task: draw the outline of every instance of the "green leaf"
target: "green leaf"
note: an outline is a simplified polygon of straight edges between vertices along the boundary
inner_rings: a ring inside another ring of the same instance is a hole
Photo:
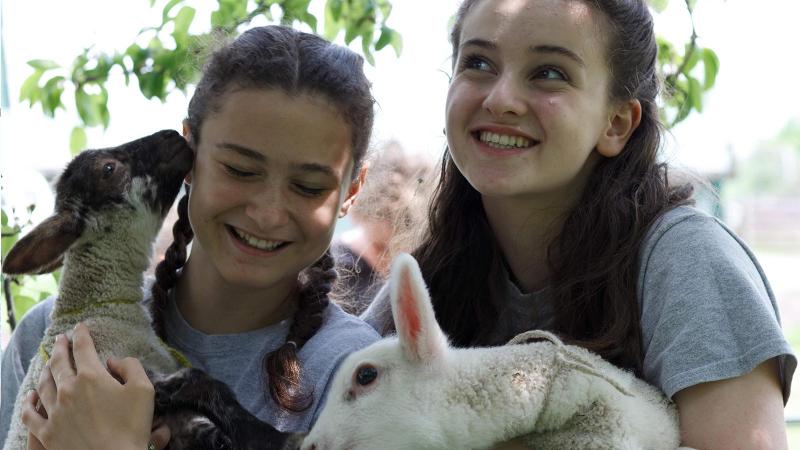
[[[378,51],[382,50],[386,46],[391,42],[394,31],[384,25],[381,29],[381,34],[378,40],[375,44],[375,50]]]
[[[177,14],[174,19],[174,26],[173,37],[177,34],[184,35],[188,34],[188,29],[194,17],[196,12],[195,8],[184,6]]]
[[[669,0],[649,0],[649,3],[657,13],[661,13],[667,8],[669,1]]]
[[[37,59],[31,60],[26,63],[37,70],[44,71],[54,69],[60,67],[58,64],[50,60]]]
[[[402,52],[403,47],[403,43],[402,36],[398,31],[392,30],[390,44],[394,50],[397,57],[399,57]]]
[[[39,70],[37,70],[24,81],[20,90],[20,103],[28,99],[30,106],[31,106],[41,98],[41,91],[39,85],[39,81],[44,73]]]
[[[719,70],[719,60],[715,52],[708,48],[703,49],[704,75],[704,90],[708,90],[715,84],[715,80]]]
[[[334,9],[329,6],[335,3],[340,3],[340,1],[332,0],[334,1],[329,0],[325,9],[324,28],[323,37],[329,40],[334,40],[343,27],[342,21],[338,20],[340,16],[334,14]]]
[[[344,4],[344,0],[327,0],[325,9],[326,11],[326,16],[329,12],[333,21],[338,22],[340,21],[343,9]]]
[[[55,76],[47,81],[42,88],[42,92],[43,96],[41,98],[42,109],[48,116],[53,117],[57,108],[60,107],[64,108],[61,100],[61,96],[64,90],[63,82],[65,77],[61,76]]]
[[[702,112],[702,98],[703,92],[702,87],[700,83],[697,79],[693,77],[689,77],[688,80],[689,82],[688,99],[691,103],[691,104],[698,112]]]
[[[87,137],[84,128],[76,126],[72,130],[70,137],[70,151],[73,156],[78,154],[82,150],[86,148],[87,142]]]
[[[700,59],[701,53],[699,48],[693,48],[687,42],[685,50],[684,57],[688,57],[684,66],[683,67],[683,73],[688,75],[690,72],[696,65]]]
[[[76,107],[82,121],[88,126],[97,126],[103,123],[103,117],[99,106],[102,102],[102,94],[89,95],[83,88],[76,90],[75,95]]]
[[[169,19],[169,13],[174,6],[183,1],[184,0],[170,0],[165,6],[162,11],[162,24],[167,22]]]

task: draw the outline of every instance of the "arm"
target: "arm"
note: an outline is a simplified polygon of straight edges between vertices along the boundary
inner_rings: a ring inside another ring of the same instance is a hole
[[[678,408],[681,426],[681,435],[683,445],[701,449],[786,449],[787,445],[783,412],[783,399],[778,378],[778,365],[774,358],[759,365],[751,372],[735,378],[718,381],[703,383],[683,389],[675,394],[674,399]]]
[[[148,447],[152,420],[154,396],[153,387],[138,360],[127,358],[123,360],[109,359],[108,367],[118,378],[113,376],[100,361],[87,327],[80,325],[75,328],[73,339],[74,368],[70,360],[70,350],[66,337],[62,335],[56,340],[49,363],[42,372],[37,390],[46,414],[45,418],[37,412],[32,401],[25,402],[22,412],[22,420],[32,434],[48,449],[105,449],[109,448],[141,450]]]

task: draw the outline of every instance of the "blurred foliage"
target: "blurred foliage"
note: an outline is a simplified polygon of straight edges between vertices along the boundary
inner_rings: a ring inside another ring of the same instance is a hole
[[[237,35],[240,29],[258,17],[265,17],[269,22],[287,25],[304,24],[318,32],[318,19],[308,11],[310,0],[217,0],[217,8],[202,26],[210,31],[195,34],[189,30],[196,18],[195,0],[169,0],[162,6],[161,23],[141,30],[136,40],[147,44],[132,43],[126,50],[107,53],[90,47],[82,50],[69,67],[62,67],[54,61],[37,59],[27,62],[34,72],[24,81],[20,91],[20,102],[27,101],[31,107],[39,103],[44,114],[53,118],[59,109],[66,110],[65,92],[74,99],[74,106],[81,123],[73,129],[70,140],[71,151],[75,154],[86,146],[85,127],[108,127],[111,117],[108,107],[109,93],[105,85],[116,71],[124,77],[126,85],[135,77],[141,94],[148,99],[156,98],[165,101],[169,93],[175,90],[186,92],[187,87],[197,81],[202,61],[208,49],[221,39]],[[331,40],[343,33],[346,44],[360,39],[362,53],[368,62],[374,65],[374,52],[390,47],[399,55],[402,49],[402,40],[399,33],[386,24],[393,8],[389,0],[326,0],[324,11],[324,29],[320,34]],[[150,0],[150,6],[155,7],[156,0]]]
[[[662,120],[669,128],[674,126],[688,117],[692,111],[702,112],[703,104],[703,95],[714,86],[719,69],[719,60],[713,49],[700,47],[697,42],[697,35],[694,22],[694,11],[696,0],[684,0],[691,24],[691,34],[687,42],[682,45],[677,45],[660,36],[657,37],[658,45],[658,64],[664,81],[665,99],[665,104],[662,110]],[[649,4],[656,12],[661,13],[667,8],[669,0],[649,0]]]
[[[735,176],[725,183],[723,196],[727,198],[739,198],[757,195],[786,196],[800,196],[800,119],[791,119],[776,136],[757,145],[755,151],[735,168]]]

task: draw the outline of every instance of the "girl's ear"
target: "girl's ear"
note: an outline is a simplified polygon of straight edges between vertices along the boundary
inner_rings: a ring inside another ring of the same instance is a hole
[[[191,144],[192,142],[192,135],[188,120],[182,120],[182,134],[184,138],[189,145],[192,150],[195,151]],[[192,171],[191,169],[186,175],[184,180],[186,184],[191,185]]]
[[[443,359],[448,346],[447,339],[436,321],[429,295],[416,260],[408,254],[399,254],[393,264],[389,281],[393,316],[399,339],[404,355],[409,362],[428,364]]]
[[[358,176],[350,185],[349,189],[340,209],[339,214],[339,218],[346,216],[350,208],[355,202],[357,195],[360,191],[365,181],[368,170],[368,164],[364,163],[359,172]]]
[[[631,99],[620,103],[615,106],[610,113],[608,126],[604,131],[599,140],[596,147],[599,154],[606,157],[615,157],[620,153],[633,133],[639,125],[641,120],[641,105],[639,101],[635,99]]]

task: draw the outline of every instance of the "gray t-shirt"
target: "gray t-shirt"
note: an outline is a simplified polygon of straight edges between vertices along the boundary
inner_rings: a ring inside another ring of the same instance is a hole
[[[781,329],[777,305],[764,273],[752,253],[741,240],[720,221],[689,207],[680,207],[666,213],[648,231],[640,251],[640,267],[636,295],[640,303],[644,358],[644,378],[671,397],[680,390],[700,383],[736,377],[747,373],[760,363],[774,357],[778,358],[784,401],[788,400],[793,375],[797,361]],[[553,325],[550,288],[531,293],[522,293],[506,273],[502,280],[497,280],[502,303],[497,324],[489,340],[502,341],[529,329],[551,329]],[[362,317],[380,332],[385,332],[391,321],[388,293],[384,287]]]
[[[372,328],[359,319],[344,312],[332,302],[326,309],[322,326],[312,338],[300,349],[299,356],[303,368],[302,383],[307,392],[313,392],[313,403],[308,410],[300,413],[287,412],[277,405],[263,388],[262,359],[264,355],[274,350],[284,343],[291,321],[287,320],[261,329],[239,334],[219,335],[207,335],[193,328],[184,320],[175,304],[171,302],[166,314],[167,342],[185,355],[193,366],[228,384],[244,407],[260,419],[285,432],[307,432],[322,408],[329,384],[336,369],[346,356],[378,340],[379,336]],[[0,442],[5,441],[17,392],[31,360],[50,321],[50,315],[54,299],[50,298],[32,308],[19,323],[3,356],[2,367],[0,409]]]

